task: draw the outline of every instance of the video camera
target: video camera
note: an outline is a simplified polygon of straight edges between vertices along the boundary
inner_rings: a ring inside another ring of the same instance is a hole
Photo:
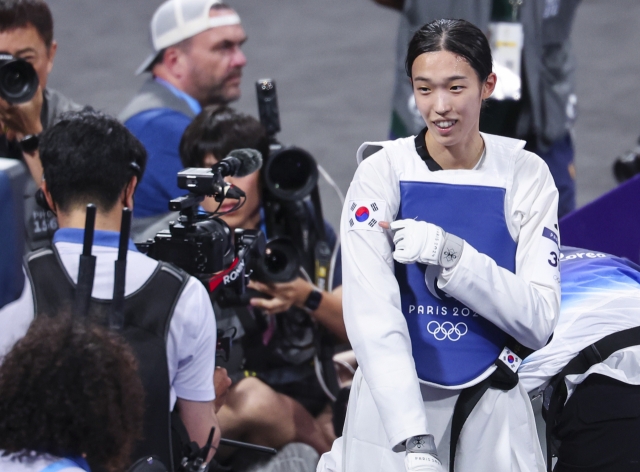
[[[311,154],[305,150],[295,146],[285,146],[277,140],[276,134],[281,130],[276,85],[274,80],[267,78],[256,81],[256,91],[260,120],[270,140],[270,153],[265,163],[262,173],[264,191],[263,200],[268,234],[279,236],[285,235],[293,240],[295,245],[301,252],[302,266],[320,289],[328,289],[329,268],[331,260],[332,252],[326,241],[325,228],[318,185],[319,171],[317,163]]]
[[[262,157],[258,151],[251,149],[239,149],[231,152],[228,156],[209,168],[187,168],[177,173],[178,188],[189,190],[188,194],[169,201],[169,210],[179,212],[178,220],[169,223],[169,228],[161,231],[152,239],[137,245],[140,250],[155,259],[172,263],[199,279],[208,289],[213,299],[222,306],[247,305],[250,297],[244,292],[250,275],[257,280],[265,282],[283,282],[293,280],[297,275],[299,264],[297,255],[286,241],[278,239],[267,242],[261,230],[236,229],[234,233],[219,216],[235,211],[243,205],[246,197],[242,190],[224,181],[224,176],[244,176],[256,171],[262,166]],[[206,196],[211,196],[221,204],[224,199],[235,199],[239,202],[231,209],[225,212],[205,212],[199,206]]]
[[[39,81],[36,72],[32,65],[28,62],[8,54],[0,54],[0,97],[12,104],[18,104],[26,102],[32,99],[38,89]]]
[[[640,137],[639,137],[635,148],[626,152],[620,156],[616,158],[613,167],[613,173],[618,183],[622,183],[630,179],[640,173]]]

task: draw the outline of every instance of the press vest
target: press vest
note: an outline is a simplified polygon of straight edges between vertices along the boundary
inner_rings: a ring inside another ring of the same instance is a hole
[[[167,263],[159,262],[157,268],[141,288],[126,297],[124,301],[125,323],[122,334],[133,350],[138,362],[138,370],[145,392],[145,405],[143,431],[143,438],[135,447],[133,458],[157,454],[169,470],[173,470],[174,462],[172,450],[170,410],[170,382],[167,361],[166,343],[172,316],[177,302],[189,278],[187,273]],[[54,316],[62,310],[71,308],[75,295],[76,286],[66,271],[57,251],[54,246],[36,251],[26,256],[27,273],[33,290],[35,316],[47,315]],[[91,298],[88,316],[100,324],[107,325],[111,300]]]

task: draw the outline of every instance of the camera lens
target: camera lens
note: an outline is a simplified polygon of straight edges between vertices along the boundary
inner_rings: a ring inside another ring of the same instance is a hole
[[[264,260],[265,266],[270,273],[274,274],[278,274],[282,272],[287,267],[288,263],[288,259],[286,254],[282,251],[277,248],[266,248],[264,256]]]
[[[0,96],[11,103],[22,103],[30,100],[34,95],[38,87],[38,78],[36,72],[31,64],[21,59],[15,59],[10,56],[3,55],[0,59]]]
[[[273,239],[266,243],[263,253],[257,255],[255,261],[250,265],[253,273],[252,278],[264,283],[281,282],[288,282],[293,280],[299,275],[300,257],[295,247],[290,239],[283,237]]]
[[[296,153],[286,153],[279,157],[278,165],[270,167],[270,178],[274,183],[275,187],[287,191],[296,190],[304,186],[308,179],[311,169],[310,162],[301,155]]]
[[[281,199],[288,201],[292,201],[304,199],[313,189],[317,183],[318,179],[318,171],[316,163],[312,156],[307,152],[302,149],[294,147],[286,147],[272,153],[267,161],[264,172],[266,187],[272,194]]]
[[[20,70],[13,70],[7,72],[3,77],[2,87],[9,93],[13,95],[17,94],[23,90],[25,86],[25,79]]]

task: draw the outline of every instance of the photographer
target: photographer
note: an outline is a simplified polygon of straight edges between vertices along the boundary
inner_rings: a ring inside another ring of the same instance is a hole
[[[34,316],[55,312],[75,299],[77,291],[79,259],[83,246],[86,205],[92,202],[97,207],[93,253],[96,257],[94,282],[89,305],[90,314],[102,322],[111,307],[114,290],[114,262],[117,257],[123,208],[133,208],[133,193],[145,169],[146,153],[140,142],[118,121],[101,113],[86,110],[61,114],[58,122],[42,134],[40,153],[45,178],[42,187],[46,200],[60,222],[60,229],[55,233],[52,247],[32,253],[26,258],[29,279],[21,298],[0,311],[0,348],[7,346],[23,335]],[[180,453],[174,453],[171,465],[170,429],[173,421],[182,421],[191,439],[203,447],[212,426],[216,428],[215,447],[220,434],[213,403],[215,397],[213,381],[216,340],[216,324],[208,293],[199,281],[173,266],[158,262],[138,252],[130,241],[127,256],[123,334],[139,357],[141,378],[146,392],[144,439],[136,449],[136,455],[157,454],[169,468],[181,459]],[[170,421],[166,406],[177,413]]]
[[[119,472],[129,465],[136,440],[141,436],[144,405],[144,391],[137,373],[137,364],[133,353],[121,337],[107,329],[87,322],[85,318],[73,318],[66,312],[53,317],[40,317],[32,324],[27,333],[3,360],[0,371],[0,469],[4,472],[36,472],[62,469],[71,472],[103,470],[111,472]]]
[[[346,339],[341,304],[340,272],[338,269],[334,285],[339,287],[332,292],[318,291],[313,284],[301,277],[287,283],[263,283],[251,281],[249,287],[255,291],[256,296],[250,300],[250,305],[226,308],[218,312],[218,324],[221,329],[235,328],[237,341],[227,368],[237,383],[232,387],[227,405],[220,413],[221,425],[226,434],[236,434],[241,437],[250,437],[251,441],[276,447],[297,439],[311,445],[319,452],[326,450],[333,435],[332,427],[312,418],[324,411],[329,401],[320,386],[313,368],[314,346],[314,323],[320,323],[341,339]],[[237,148],[252,148],[261,152],[266,160],[269,153],[269,142],[264,129],[257,120],[226,107],[206,107],[185,130],[179,149],[184,167],[209,167]],[[227,181],[247,193],[244,206],[232,211],[237,201],[225,200],[220,204],[211,198],[206,198],[202,204],[203,210],[210,211],[230,212],[221,217],[232,229],[261,229],[270,236],[264,222],[263,193],[260,172],[255,172],[244,177],[229,177]],[[327,224],[330,245],[335,245],[335,234]],[[258,421],[263,422],[262,429],[248,427]],[[258,291],[271,298],[260,298]],[[312,297],[317,305],[311,306],[309,301]],[[244,379],[245,375],[258,376]],[[248,398],[256,398],[257,404]]]
[[[48,245],[57,225],[56,219],[52,213],[43,209],[36,204],[35,194],[42,177],[42,170],[37,151],[37,138],[42,131],[51,125],[55,116],[64,111],[79,110],[81,107],[60,93],[47,87],[48,76],[52,69],[58,45],[53,38],[53,19],[48,6],[44,0],[1,0],[0,5],[0,53],[8,54],[26,61],[32,65],[37,75],[39,87],[33,98],[25,103],[11,104],[0,98],[0,121],[2,133],[0,137],[0,156],[18,159],[27,165],[33,179],[28,180],[25,190],[25,208],[27,247],[30,251]]]

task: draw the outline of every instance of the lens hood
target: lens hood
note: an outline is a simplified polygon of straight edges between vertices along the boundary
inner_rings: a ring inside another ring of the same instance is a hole
[[[31,64],[23,59],[19,59],[7,54],[0,54],[0,96],[9,103],[16,104],[27,102],[32,99],[38,89],[39,81],[35,70]]]
[[[286,201],[296,201],[301,200],[308,196],[317,184],[319,175],[317,165],[312,155],[303,149],[291,146],[272,150],[263,169],[264,182],[266,189],[277,198]]]
[[[267,242],[262,256],[255,261],[252,277],[261,282],[266,283],[270,283],[289,282],[298,277],[301,263],[299,254],[291,239],[284,237],[275,238]]]

